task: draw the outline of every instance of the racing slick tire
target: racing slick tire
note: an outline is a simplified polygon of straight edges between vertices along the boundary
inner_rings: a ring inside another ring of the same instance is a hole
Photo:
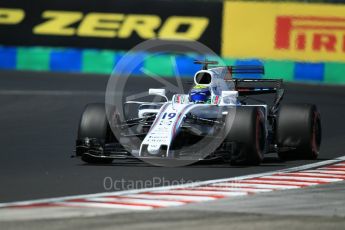
[[[276,128],[276,139],[278,147],[278,155],[282,160],[297,159],[317,159],[319,152],[321,141],[321,120],[320,115],[315,105],[307,104],[293,104],[289,105],[282,105],[278,112]]]
[[[266,132],[264,122],[264,117],[262,111],[257,107],[237,107],[233,112],[229,112],[226,118],[226,131],[228,132],[225,140],[228,142],[233,143],[233,147],[231,151],[230,158],[230,163],[233,165],[258,165],[262,162],[266,147]]]
[[[80,119],[78,131],[78,139],[89,138],[96,139],[99,141],[104,143],[109,137],[110,129],[106,115],[105,109],[105,105],[102,103],[93,103],[86,105],[84,111]],[[81,154],[81,160],[87,163],[98,164],[107,164],[111,163],[114,159],[93,157],[87,154]]]

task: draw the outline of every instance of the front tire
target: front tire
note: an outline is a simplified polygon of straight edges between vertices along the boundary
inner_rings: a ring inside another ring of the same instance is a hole
[[[91,139],[97,139],[101,143],[105,143],[109,137],[110,133],[110,129],[105,110],[105,105],[102,103],[94,103],[86,105],[84,111],[80,119],[78,131],[78,139],[90,138]],[[81,153],[81,158],[84,162],[88,163],[97,164],[109,164],[114,160],[107,158],[104,159],[96,157],[93,157],[89,155]]]

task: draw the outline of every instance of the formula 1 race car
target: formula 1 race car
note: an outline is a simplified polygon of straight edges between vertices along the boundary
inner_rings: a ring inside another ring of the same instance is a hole
[[[292,104],[280,105],[285,91],[282,87],[282,80],[272,79],[242,78],[234,78],[235,74],[251,76],[251,74],[264,74],[264,66],[216,66],[218,62],[208,61],[195,61],[196,64],[202,64],[203,68],[194,75],[194,80],[189,94],[175,94],[169,101],[164,89],[149,89],[149,94],[162,97],[166,102],[125,102],[125,104],[138,104],[138,116],[121,122],[107,118],[116,116],[116,108],[108,117],[104,104],[88,104],[81,116],[76,144],[76,156],[88,163],[110,163],[116,159],[148,159],[181,160],[195,159],[206,160],[221,159],[235,165],[257,165],[261,163],[266,153],[277,153],[279,157],[285,160],[290,159],[317,159],[321,141],[321,124],[320,115],[315,105],[309,104]],[[139,145],[131,146],[132,142],[119,140],[134,137],[139,141]],[[268,95],[274,95],[272,103],[265,102],[261,97],[273,98]]]

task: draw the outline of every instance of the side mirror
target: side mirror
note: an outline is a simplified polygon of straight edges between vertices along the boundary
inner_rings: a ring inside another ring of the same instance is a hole
[[[168,100],[168,98],[167,98],[165,89],[158,89],[150,88],[149,91],[149,95],[153,95],[160,96],[166,99],[167,102]]]

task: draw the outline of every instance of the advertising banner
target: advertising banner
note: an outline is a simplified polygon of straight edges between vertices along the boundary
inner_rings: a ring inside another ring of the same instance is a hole
[[[221,22],[222,18],[222,3],[199,1],[166,1],[144,0],[90,0],[86,1],[80,0],[67,1],[51,0],[47,1],[41,0],[24,1],[18,0],[2,0],[0,6],[0,45],[25,46],[48,46],[94,48],[121,50],[126,50],[131,48],[142,41],[153,38],[170,39],[188,39],[202,42],[218,53],[220,52]]]
[[[266,59],[320,62],[324,61],[345,62],[345,5],[287,3],[266,3],[244,2],[225,2],[224,9],[223,27],[222,36],[222,55],[226,57],[243,58],[259,58]]]

